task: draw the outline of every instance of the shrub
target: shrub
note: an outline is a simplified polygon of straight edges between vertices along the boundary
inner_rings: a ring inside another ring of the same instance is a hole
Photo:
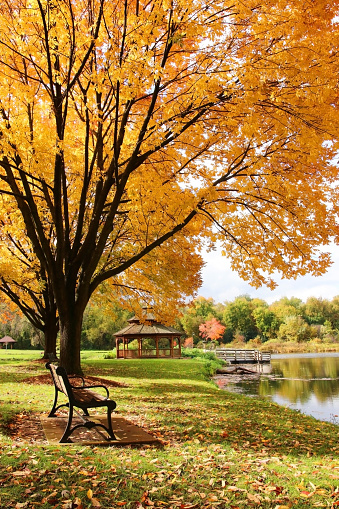
[[[215,351],[203,351],[202,349],[196,348],[191,349],[189,348],[183,348],[182,351],[182,357],[199,358],[201,358],[209,360],[214,361],[218,360],[214,352]]]
[[[114,348],[113,350],[104,354],[104,359],[116,359],[116,349]]]

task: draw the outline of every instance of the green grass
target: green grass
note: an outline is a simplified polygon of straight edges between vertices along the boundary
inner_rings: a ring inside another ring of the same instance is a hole
[[[196,508],[246,508],[250,507],[280,509],[322,507],[335,508],[339,506],[339,490],[338,427],[278,406],[266,400],[254,399],[220,390],[208,377],[215,365],[213,361],[200,359],[160,360],[116,360],[104,359],[105,352],[84,352],[82,358],[84,374],[120,381],[128,385],[110,391],[120,413],[163,440],[164,447],[81,447],[73,445],[53,446],[37,445],[28,441],[14,442],[7,436],[6,425],[17,414],[27,411],[33,413],[45,413],[51,408],[53,388],[46,385],[32,385],[21,382],[27,377],[45,373],[44,364],[36,362],[37,352],[23,353],[4,365],[2,351],[0,357],[0,424],[2,428],[0,470],[0,508],[71,508],[86,509],[91,507],[140,509],[149,507],[181,509]]]
[[[0,363],[1,365],[5,364],[9,364],[22,363],[25,361],[29,361],[39,359],[42,357],[43,352],[40,350],[21,350],[0,348]]]

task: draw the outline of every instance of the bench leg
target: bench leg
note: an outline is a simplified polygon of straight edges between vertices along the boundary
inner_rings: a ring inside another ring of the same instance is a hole
[[[58,391],[55,386],[55,393],[53,405],[51,410],[48,416],[49,417],[54,417],[55,415],[56,410],[57,406],[58,395]]]
[[[55,387],[55,393],[53,405],[48,417],[58,417],[55,415],[57,410],[62,407],[68,407],[68,403],[66,404],[61,404],[57,406],[58,396],[58,391]]]
[[[71,426],[73,417],[73,405],[70,404],[69,407],[69,412],[67,425],[62,437],[61,438],[59,442],[60,443],[70,443],[72,442],[69,438],[73,430],[71,430]]]
[[[69,412],[67,425],[63,434],[59,442],[60,443],[72,443],[72,440],[69,438],[73,432],[75,430],[79,428],[84,427],[90,430],[95,427],[101,427],[106,431],[109,436],[106,440],[110,441],[111,440],[117,440],[112,428],[111,415],[113,410],[109,407],[107,407],[107,426],[92,421],[88,421],[81,424],[78,424],[72,427],[73,413],[73,405],[69,405]]]
[[[117,440],[117,439],[113,431],[111,418],[112,416],[113,408],[108,405],[107,408],[107,426],[90,420],[85,422],[81,424],[77,424],[72,427],[72,424],[74,409],[72,404],[67,404],[69,410],[68,421],[64,432],[59,442],[60,443],[72,443],[72,440],[69,438],[73,432],[75,430],[81,427],[84,427],[90,430],[95,427],[100,427],[104,429],[109,436],[106,440]],[[83,409],[86,416],[90,416],[87,409]]]
[[[111,417],[112,419],[112,410],[108,405],[107,410],[107,429],[109,436],[110,434],[110,439],[108,440],[116,440],[116,437],[113,431],[112,426]]]

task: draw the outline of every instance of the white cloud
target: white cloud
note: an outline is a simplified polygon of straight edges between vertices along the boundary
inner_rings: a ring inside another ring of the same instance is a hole
[[[252,287],[240,278],[236,273],[231,270],[229,260],[225,257],[221,256],[220,250],[210,252],[210,253],[205,252],[203,255],[206,264],[202,272],[203,282],[198,294],[207,298],[212,297],[215,302],[219,302],[232,301],[236,297],[243,294],[247,294],[254,298],[260,298],[269,303],[278,300],[284,296],[301,298],[305,303],[307,298],[313,296],[331,300],[334,296],[339,295],[339,246],[333,246],[330,250],[332,254],[333,264],[325,275],[318,277],[308,276],[300,277],[295,280],[277,279],[278,287],[272,291],[266,287],[259,288],[258,290]]]

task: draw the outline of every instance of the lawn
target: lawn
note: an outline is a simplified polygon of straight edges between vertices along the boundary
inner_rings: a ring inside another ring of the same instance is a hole
[[[210,361],[202,359],[130,360],[104,359],[103,352],[84,352],[82,358],[84,374],[123,382],[127,386],[109,390],[116,401],[119,413],[162,440],[163,446],[96,447],[68,445],[50,446],[31,439],[10,438],[10,424],[21,415],[24,420],[49,411],[53,398],[53,386],[26,383],[24,379],[46,373],[43,363],[37,362],[41,352],[25,352],[0,350],[1,415],[0,503],[1,508],[36,508],[85,509],[94,507],[139,509],[151,507],[181,509],[206,508],[266,508],[279,509],[320,507],[339,508],[339,493],[338,426],[316,420],[264,400],[251,398],[219,390],[210,377],[215,365]]]

